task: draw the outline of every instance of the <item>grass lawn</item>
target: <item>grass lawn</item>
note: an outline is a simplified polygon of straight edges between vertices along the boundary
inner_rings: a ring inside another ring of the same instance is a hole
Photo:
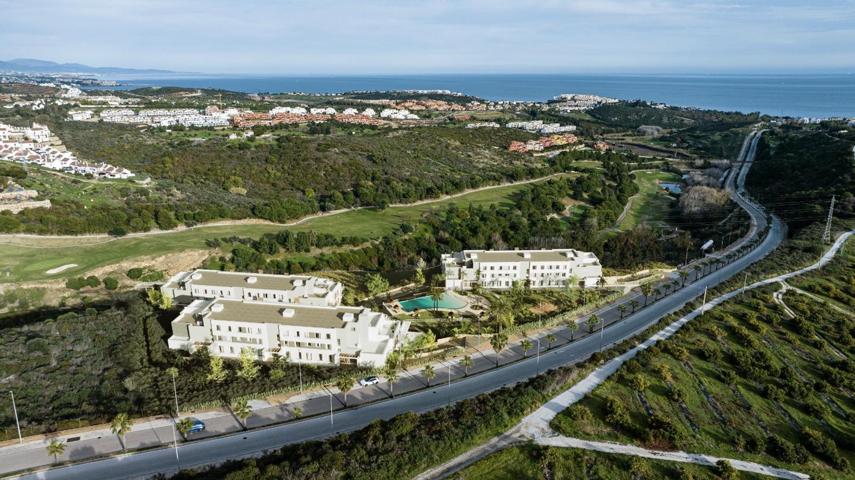
[[[671,206],[672,197],[660,188],[657,181],[670,182],[675,182],[680,180],[679,176],[673,173],[651,170],[642,170],[634,172],[636,182],[639,187],[639,192],[630,199],[628,208],[618,227],[622,230],[629,230],[642,223],[652,223],[663,222]]]
[[[471,480],[489,479],[498,480],[539,479],[581,479],[585,478],[619,480],[666,478],[718,479],[714,468],[697,465],[646,459],[617,454],[609,454],[577,449],[546,447],[531,445],[524,445],[503,450],[477,462],[459,473],[458,479]],[[741,473],[739,479],[767,478],[755,474]],[[690,473],[691,477],[685,476],[683,472]]]
[[[0,238],[0,283],[40,280],[77,276],[94,268],[137,257],[159,255],[193,249],[206,249],[205,239],[234,235],[256,237],[269,232],[276,232],[286,228],[296,231],[313,231],[338,235],[356,235],[372,238],[380,237],[393,231],[403,222],[416,222],[423,213],[435,208],[443,208],[451,203],[485,205],[508,202],[511,195],[527,187],[526,185],[513,185],[478,191],[450,199],[410,206],[392,207],[382,210],[355,210],[328,216],[314,218],[290,227],[274,225],[239,225],[206,227],[164,234],[115,239],[97,238]],[[79,266],[49,277],[45,272],[50,269],[72,263]]]

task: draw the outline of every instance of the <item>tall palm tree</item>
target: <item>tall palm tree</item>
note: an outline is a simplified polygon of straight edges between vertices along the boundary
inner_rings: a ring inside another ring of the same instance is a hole
[[[620,319],[623,319],[627,310],[627,309],[626,305],[622,304],[621,303],[618,307],[619,312],[620,316]]]
[[[111,432],[118,437],[123,451],[127,449],[124,440],[125,435],[131,430],[132,423],[129,417],[126,413],[120,413],[111,421]]]
[[[232,410],[235,416],[239,418],[241,422],[243,429],[246,430],[247,428],[246,421],[252,413],[252,407],[248,403],[247,399],[242,399],[237,402],[232,406]]]
[[[693,267],[694,272],[695,270],[695,280],[697,280],[699,278],[700,272],[702,269],[702,267],[700,265],[696,264]]]
[[[387,364],[383,369],[383,376],[386,377],[390,387],[390,392],[393,399],[394,397],[394,384],[398,378],[398,370],[397,365],[391,364]]]
[[[501,331],[502,327],[508,327],[513,325],[514,321],[510,303],[507,298],[502,295],[491,301],[490,308],[490,315],[496,323],[498,330]]]
[[[527,338],[526,338],[522,340],[520,344],[523,349],[524,353],[524,357],[527,357],[528,352],[533,346],[532,342]]]
[[[176,427],[179,432],[182,436],[185,441],[187,440],[187,436],[192,428],[193,424],[191,419],[186,417],[176,422]]]
[[[500,366],[499,365],[500,359],[500,352],[506,347],[508,342],[508,338],[506,334],[500,332],[492,336],[490,340],[491,347],[493,348],[496,355],[496,367]]]
[[[676,290],[680,288],[680,281],[678,280],[674,280],[671,282],[672,290],[676,292]]]
[[[338,389],[342,393],[345,407],[349,406],[347,398],[348,393],[353,387],[355,383],[354,377],[350,375],[343,375],[336,380],[335,384]]]
[[[54,456],[54,463],[58,463],[58,457],[64,453],[66,447],[65,443],[61,441],[56,439],[52,439],[46,448],[48,454]]]
[[[566,325],[568,330],[570,334],[570,339],[571,343],[573,341],[575,336],[575,332],[579,330],[579,326],[576,322],[575,319],[572,319],[568,321]]]
[[[432,365],[426,365],[422,370],[422,374],[425,378],[427,382],[427,386],[430,387],[430,384],[433,378],[435,378],[436,374],[435,370]]]
[[[640,289],[645,298],[644,299],[644,306],[646,307],[648,303],[648,299],[652,293],[653,289],[653,287],[651,283],[645,283],[640,285]]]
[[[554,334],[550,333],[546,335],[546,338],[548,346],[548,350],[551,349],[552,345],[557,339],[557,338]]]
[[[683,288],[689,275],[687,271],[683,270],[679,270],[679,274],[681,281],[681,288]]]
[[[634,299],[633,299],[628,303],[630,303],[632,310],[633,314],[636,311],[639,306],[640,305],[638,301]]]
[[[599,318],[594,314],[593,314],[587,319],[586,324],[587,325],[589,334],[594,332],[599,324],[600,322]]]
[[[464,368],[464,375],[468,377],[468,372],[471,367],[472,367],[473,363],[472,357],[468,355],[464,356],[460,363]]]
[[[442,300],[444,291],[438,285],[434,284],[430,290],[430,297],[433,302],[434,310],[435,314],[438,310],[438,303]]]

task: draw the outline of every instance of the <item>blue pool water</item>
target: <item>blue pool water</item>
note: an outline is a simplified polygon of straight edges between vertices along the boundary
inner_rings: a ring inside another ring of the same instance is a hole
[[[429,295],[399,302],[404,311],[411,312],[420,309],[433,309],[435,306],[434,301]],[[447,309],[459,309],[464,307],[468,304],[463,298],[443,292],[441,299],[436,304],[436,308]]]

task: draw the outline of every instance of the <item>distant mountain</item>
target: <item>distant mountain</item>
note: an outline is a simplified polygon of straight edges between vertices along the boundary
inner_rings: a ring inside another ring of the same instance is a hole
[[[7,71],[37,73],[82,73],[105,74],[154,74],[177,73],[169,70],[147,69],[139,69],[116,67],[94,67],[77,63],[61,63],[37,59],[24,59],[4,61],[0,60],[0,71]]]

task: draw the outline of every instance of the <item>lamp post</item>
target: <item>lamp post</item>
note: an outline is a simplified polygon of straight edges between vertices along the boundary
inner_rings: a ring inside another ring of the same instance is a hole
[[[452,364],[441,360],[439,361],[444,364],[447,368],[447,388],[448,404],[450,407],[451,401],[451,382]]]
[[[536,364],[536,374],[539,375],[539,364],[541,345],[541,341],[539,337],[535,337],[534,339],[537,343]]]
[[[333,409],[333,396],[332,391],[328,388],[327,388],[329,395],[330,415],[330,422],[331,428],[334,424]]]
[[[19,439],[19,444],[23,444],[19,420],[17,412],[15,400],[13,391],[9,390],[11,398],[13,409],[14,414],[16,422],[17,431]]]
[[[173,368],[169,372],[172,379],[175,407],[175,418],[173,424],[173,441],[175,455],[177,464],[178,464],[180,468],[180,461],[177,442],[177,424],[180,415],[179,410],[177,396],[177,390],[176,383],[175,379],[178,372]]]

